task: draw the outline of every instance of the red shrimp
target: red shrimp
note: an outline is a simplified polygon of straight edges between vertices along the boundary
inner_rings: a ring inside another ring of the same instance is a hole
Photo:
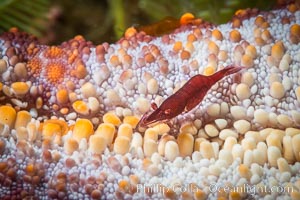
[[[167,98],[159,107],[154,103],[150,104],[154,110],[151,114],[145,113],[139,122],[138,126],[145,127],[156,122],[164,122],[169,120],[175,117],[184,112],[188,112],[200,103],[203,99],[210,88],[217,82],[226,76],[233,74],[245,68],[244,67],[229,66],[209,76],[205,76],[200,74],[194,76],[188,81],[175,93]]]

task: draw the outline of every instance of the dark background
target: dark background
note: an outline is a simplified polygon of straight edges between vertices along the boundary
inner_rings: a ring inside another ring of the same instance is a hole
[[[7,30],[11,27],[17,27],[21,30],[31,33],[37,36],[42,43],[53,44],[58,44],[79,34],[84,36],[88,40],[90,40],[97,44],[104,42],[113,42],[119,39],[127,28],[134,25],[136,26],[147,25],[160,20],[167,16],[178,18],[186,12],[191,12],[196,16],[217,24],[224,23],[230,20],[235,11],[239,9],[252,8],[258,8],[262,10],[269,10],[277,6],[286,2],[286,0],[188,0],[161,0],[157,1],[153,0],[52,0],[0,0],[0,33]]]

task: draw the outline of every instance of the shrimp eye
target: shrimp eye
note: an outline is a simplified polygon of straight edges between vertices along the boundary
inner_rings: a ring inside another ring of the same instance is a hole
[[[171,111],[171,109],[168,109],[164,111],[164,114],[169,115]]]
[[[158,108],[157,104],[154,102],[152,102],[151,105],[152,109],[155,110]]]

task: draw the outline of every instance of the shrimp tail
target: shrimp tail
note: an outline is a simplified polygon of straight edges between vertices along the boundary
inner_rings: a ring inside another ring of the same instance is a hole
[[[233,74],[243,69],[245,69],[245,67],[238,67],[231,65],[227,67],[226,67],[223,69],[217,72],[212,75],[211,76],[215,83],[216,82],[220,80],[226,76]]]

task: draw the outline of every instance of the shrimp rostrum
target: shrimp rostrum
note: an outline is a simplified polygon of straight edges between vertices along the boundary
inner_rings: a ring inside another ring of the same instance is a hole
[[[162,122],[167,121],[175,117],[184,112],[188,112],[198,105],[203,99],[210,88],[217,82],[223,78],[227,76],[236,73],[245,68],[243,67],[229,66],[209,76],[205,76],[200,74],[194,76],[183,85],[178,91],[167,98],[159,107],[154,103],[152,103],[153,112],[149,114],[147,113],[142,117],[139,123],[139,126],[144,127],[157,122]]]

